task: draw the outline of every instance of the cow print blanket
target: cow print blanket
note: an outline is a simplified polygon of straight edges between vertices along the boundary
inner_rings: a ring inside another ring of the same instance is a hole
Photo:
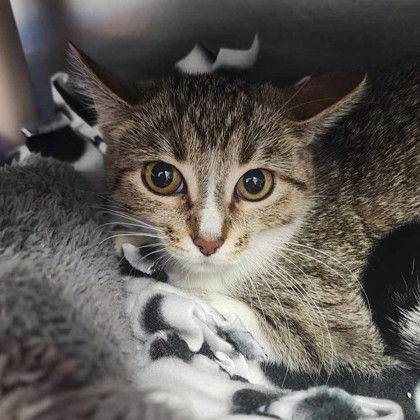
[[[166,276],[153,260],[144,259],[136,247],[125,243],[123,250],[124,256],[120,264],[120,271],[125,280],[127,293],[126,310],[138,345],[137,376],[140,383],[157,392],[165,402],[177,409],[181,401],[189,406],[197,419],[239,418],[316,419],[380,419],[395,420],[417,417],[415,404],[420,405],[420,388],[415,375],[405,372],[393,372],[388,378],[369,381],[365,378],[352,377],[353,387],[345,386],[345,380],[337,376],[334,386],[322,385],[322,379],[289,374],[283,368],[266,364],[264,350],[245,329],[238,318],[225,319],[201,300],[177,289],[166,282]],[[31,153],[38,153],[68,162],[88,179],[97,190],[102,190],[103,160],[106,149],[96,125],[95,115],[88,111],[70,88],[68,74],[58,73],[51,78],[52,95],[58,112],[52,119],[37,123],[23,130],[28,142],[10,154],[8,160],[21,160]],[[259,43],[256,37],[250,51],[234,51],[230,57],[227,50],[215,57],[204,47],[196,46],[191,54],[178,63],[178,68],[185,72],[192,72],[191,65],[199,62],[198,72],[223,67],[223,59],[230,67],[251,65],[255,58]],[[395,391],[395,377],[402,385],[401,392]],[[368,390],[356,395],[368,383]]]

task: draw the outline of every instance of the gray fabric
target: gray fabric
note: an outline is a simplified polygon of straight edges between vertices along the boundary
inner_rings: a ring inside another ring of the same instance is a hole
[[[148,409],[148,418],[171,418],[167,409],[148,400],[146,406],[142,395],[129,382],[134,349],[122,302],[124,296],[111,241],[100,242],[105,238],[98,228],[100,221],[97,215],[96,195],[88,192],[87,184],[70,167],[54,161],[31,156],[24,167],[19,166],[0,168],[0,416],[1,420],[22,419],[91,419],[137,418]],[[180,412],[176,418],[183,418]]]

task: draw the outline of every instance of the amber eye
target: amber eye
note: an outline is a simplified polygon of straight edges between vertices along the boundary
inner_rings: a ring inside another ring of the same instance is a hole
[[[271,172],[265,169],[254,169],[245,173],[239,180],[237,184],[236,190],[239,197],[246,200],[251,201],[258,201],[263,199],[267,197],[271,192],[274,184],[273,177]]]
[[[184,191],[185,185],[181,174],[174,166],[162,161],[148,163],[145,167],[143,173],[143,180],[146,186],[154,193],[165,195],[170,195],[180,193]]]

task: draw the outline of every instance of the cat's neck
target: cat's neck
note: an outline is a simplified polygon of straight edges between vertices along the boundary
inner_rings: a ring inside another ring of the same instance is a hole
[[[204,298],[209,294],[217,293],[220,294],[229,295],[234,287],[235,284],[243,283],[251,273],[250,270],[245,270],[235,265],[222,267],[212,270],[200,272],[189,272],[176,266],[171,268],[168,273],[171,284],[197,296]]]

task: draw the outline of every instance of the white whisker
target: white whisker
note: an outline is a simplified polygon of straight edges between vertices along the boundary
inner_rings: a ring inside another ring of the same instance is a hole
[[[275,267],[283,272],[287,276],[289,280],[288,280],[282,276],[281,277],[293,287],[300,295],[306,302],[308,306],[314,313],[317,318],[322,320],[328,335],[331,352],[330,366],[331,366],[330,370],[328,374],[328,381],[332,373],[334,364],[334,353],[335,353],[331,335],[327,322],[320,309],[308,291],[287,272],[287,270],[278,263],[270,259],[271,264]],[[284,259],[288,262],[292,264],[308,278],[307,274],[299,267],[292,261],[288,259],[283,254],[282,257]],[[325,341],[324,332],[321,324],[317,324],[320,328],[322,335],[323,348],[325,351]],[[325,353],[322,354],[323,360],[325,360]],[[310,299],[312,303],[310,303],[308,299]]]
[[[115,221],[116,222],[111,222],[105,223],[99,226],[100,227],[102,227],[112,225],[131,226],[139,227],[140,228],[144,229],[144,228],[159,232],[163,231],[162,230],[158,228],[150,226],[143,226],[137,223],[131,223]]]
[[[110,236],[102,240],[102,241],[97,244],[97,246],[101,245],[102,243],[110,239],[118,237],[128,237],[132,236],[145,237],[160,238],[154,235],[134,233],[129,233],[127,234],[119,234]]]
[[[323,255],[329,258],[345,269],[359,285],[363,294],[364,294],[365,298],[370,314],[372,314],[372,312],[370,304],[368,297],[360,280],[347,266],[335,257],[332,256],[327,253],[308,246],[306,245],[290,242],[287,244],[293,246],[298,246],[306,248]]]
[[[285,321],[286,327],[287,333],[288,331],[289,342],[291,342],[291,332],[290,327],[286,313],[282,304],[275,291],[267,281],[265,278],[265,274],[260,272],[261,271],[260,262],[255,260],[255,258],[251,258],[252,262],[254,262],[258,268],[259,273],[257,274],[259,279],[263,280],[266,285],[271,291],[280,307],[281,311],[283,312],[283,316]],[[283,385],[287,377],[289,371],[289,367],[287,364],[286,372],[283,381]],[[291,352],[291,348],[287,348],[288,351]],[[286,357],[290,358],[290,354]]]
[[[119,211],[116,211],[112,209],[106,209],[103,211],[112,215],[117,216],[135,223],[138,225],[154,229],[161,229],[152,225],[140,220],[135,217],[131,215],[126,214]]]

